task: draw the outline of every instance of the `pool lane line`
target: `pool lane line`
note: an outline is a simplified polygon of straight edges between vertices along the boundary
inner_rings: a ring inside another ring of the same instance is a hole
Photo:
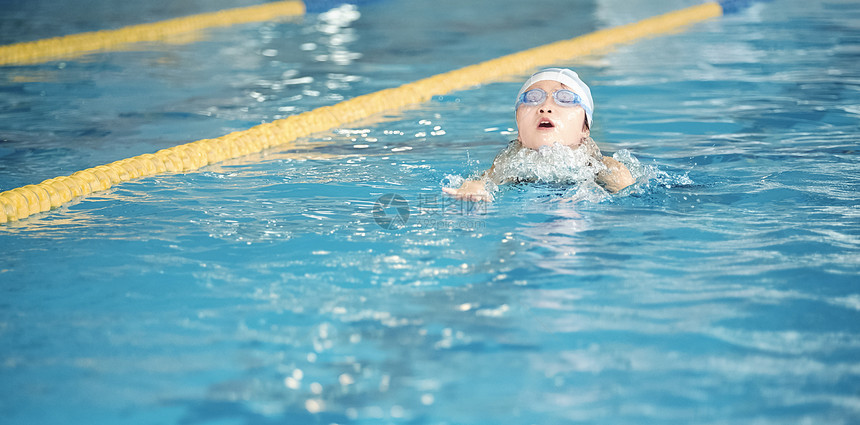
[[[229,9],[177,18],[151,23],[129,26],[113,30],[96,31],[0,46],[0,66],[35,64],[55,60],[66,59],[92,53],[117,50],[126,45],[143,42],[168,41],[175,37],[211,28],[224,27],[239,24],[267,21],[288,17],[303,15],[306,10],[304,1],[279,1],[253,6]]]
[[[177,173],[196,170],[204,166],[258,152],[276,146],[283,146],[296,140],[384,112],[398,110],[410,105],[422,103],[436,96],[481,85],[508,77],[520,76],[541,67],[550,66],[577,57],[604,51],[612,46],[675,31],[693,24],[721,16],[724,11],[717,1],[703,4],[660,15],[634,23],[596,31],[582,36],[541,46],[384,90],[356,97],[330,106],[326,106],[213,139],[205,139],[79,171],[68,176],[62,176],[0,193],[0,223],[23,219],[31,215],[47,211],[94,192],[104,190],[122,182],[166,172]]]

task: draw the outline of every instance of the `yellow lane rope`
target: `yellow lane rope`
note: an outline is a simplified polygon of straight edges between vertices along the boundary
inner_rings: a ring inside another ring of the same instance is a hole
[[[712,2],[649,18],[635,23],[598,31],[568,40],[560,41],[409,83],[396,88],[387,89],[316,109],[213,139],[206,139],[126,159],[76,172],[71,175],[50,179],[38,184],[25,186],[0,193],[0,223],[24,218],[62,205],[73,199],[106,189],[121,182],[165,172],[177,173],[195,170],[207,165],[253,153],[275,146],[287,144],[298,139],[387,111],[397,110],[409,105],[424,102],[435,96],[527,73],[535,69],[601,51],[615,45],[678,30],[679,28],[722,15],[722,8],[718,3]]]
[[[77,34],[9,45],[0,46],[0,66],[17,64],[18,65],[31,64],[79,56],[88,53],[113,50],[128,44],[142,42],[167,41],[177,36],[210,28],[230,26],[239,24],[274,20],[280,18],[305,14],[305,4],[301,1],[280,1],[254,6],[223,10],[167,20],[153,23],[130,26],[114,30],[107,30]]]

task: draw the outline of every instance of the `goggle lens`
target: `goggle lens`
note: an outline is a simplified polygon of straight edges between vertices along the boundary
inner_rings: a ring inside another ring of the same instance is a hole
[[[578,95],[572,91],[566,90],[559,90],[553,94],[555,102],[561,106],[573,106],[580,103],[580,99]]]
[[[533,106],[538,105],[544,102],[546,98],[546,92],[540,89],[533,89],[535,90],[530,90],[524,93],[523,96],[522,103]]]
[[[552,96],[556,104],[563,107],[571,107],[582,104],[580,96],[572,91],[564,89],[553,92]],[[542,104],[547,98],[547,94],[543,89],[536,88],[523,93],[517,103],[517,108],[521,103],[529,106],[537,106]]]

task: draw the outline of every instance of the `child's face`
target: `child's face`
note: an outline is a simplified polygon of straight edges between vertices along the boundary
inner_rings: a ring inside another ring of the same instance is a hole
[[[546,99],[543,104],[535,106],[520,104],[516,112],[516,121],[519,134],[519,139],[524,147],[536,149],[542,146],[550,146],[555,143],[577,148],[588,135],[588,130],[584,130],[585,110],[581,106],[565,107],[557,105],[552,97],[552,93],[558,90],[570,88],[559,82],[546,80],[537,82],[529,87],[528,90],[539,88],[547,93]]]

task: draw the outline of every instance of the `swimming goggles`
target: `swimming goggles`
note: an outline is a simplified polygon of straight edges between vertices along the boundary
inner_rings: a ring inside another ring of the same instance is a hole
[[[567,107],[571,107],[579,105],[585,109],[585,107],[580,96],[574,92],[566,89],[553,91],[552,96],[554,101],[558,106]],[[544,103],[547,97],[547,93],[543,89],[535,88],[525,92],[518,98],[515,109],[518,109],[521,104],[524,104],[528,106],[538,106]]]

